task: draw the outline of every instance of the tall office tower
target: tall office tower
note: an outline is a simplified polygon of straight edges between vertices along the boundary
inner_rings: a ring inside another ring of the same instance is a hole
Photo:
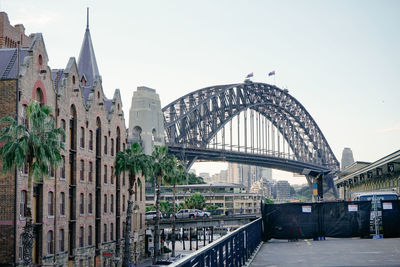
[[[344,148],[342,154],[341,164],[341,168],[342,170],[354,163],[354,160],[352,150],[349,148]]]
[[[129,129],[128,142],[139,142],[144,149],[145,154],[149,155],[152,153],[154,144],[159,146],[164,145],[164,120],[161,108],[160,100],[159,96],[156,92],[156,90],[143,86],[141,86],[133,93],[129,119]]]

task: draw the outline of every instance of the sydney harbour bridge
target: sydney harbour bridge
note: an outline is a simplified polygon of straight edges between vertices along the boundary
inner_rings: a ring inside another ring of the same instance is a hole
[[[264,83],[258,83],[247,80],[243,83],[213,86],[197,90],[187,94],[174,101],[163,108],[164,124],[166,135],[166,143],[170,152],[182,159],[188,168],[196,161],[225,161],[271,168],[305,175],[310,184],[316,176],[322,175],[326,197],[333,197],[337,196],[333,181],[334,174],[339,170],[339,164],[320,128],[301,103],[289,94],[288,90]]]

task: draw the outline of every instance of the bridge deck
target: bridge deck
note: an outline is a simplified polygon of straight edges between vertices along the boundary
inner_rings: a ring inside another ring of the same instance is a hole
[[[273,240],[263,244],[250,266],[254,267],[258,266],[262,267],[275,266],[279,267],[282,266],[287,267],[294,266],[298,267],[305,266],[382,266],[400,266],[400,238],[377,239],[379,240],[353,238],[330,238],[325,241],[302,240],[297,242],[291,242],[280,240]]]

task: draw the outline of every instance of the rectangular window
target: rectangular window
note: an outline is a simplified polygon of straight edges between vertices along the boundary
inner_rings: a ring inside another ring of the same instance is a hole
[[[60,197],[60,215],[63,216],[65,215],[65,193],[63,192],[61,192]]]
[[[111,184],[114,184],[114,169],[115,168],[111,167],[110,180],[111,178]]]
[[[114,156],[114,139],[111,139],[111,156]]]
[[[113,213],[114,211],[114,199],[112,194],[111,193],[110,206],[110,212]]]
[[[65,156],[62,156],[62,164],[60,168],[60,179],[65,179]]]
[[[125,186],[125,172],[123,172],[123,176],[122,179],[123,177],[122,182],[123,186]]]
[[[104,184],[107,184],[107,165],[104,165]]]
[[[62,119],[61,122],[61,127],[63,130],[66,135],[66,124],[66,123],[64,119]],[[62,142],[65,142],[66,138],[65,140],[65,135],[63,136],[62,137]]]
[[[84,195],[82,192],[80,195],[80,214],[83,215],[84,213]]]
[[[122,207],[122,211],[125,212],[125,195],[123,195]]]
[[[103,238],[103,242],[107,242],[107,226],[108,225],[104,224],[104,227],[103,232],[104,230],[103,234],[104,234]]]
[[[27,191],[23,190],[21,191],[20,200],[20,217],[25,217],[25,211],[27,203]]]
[[[54,216],[54,212],[52,211],[54,211],[53,200],[53,192],[48,192],[48,215],[50,216]]]
[[[84,160],[80,160],[80,180],[83,181],[84,181]]]
[[[91,162],[89,162],[89,169],[88,178],[89,182],[92,182],[93,180],[93,163]]]
[[[107,213],[107,204],[108,206],[107,201],[107,196],[108,195],[104,194],[104,213]]]
[[[64,231],[65,230],[61,229],[59,235],[59,251],[62,252],[64,251]]]
[[[88,213],[91,214],[92,214],[93,202],[92,198],[92,194],[90,192],[88,202]]]
[[[83,148],[84,148],[84,141],[85,135],[84,130],[85,132],[84,127],[81,127],[81,131],[80,142],[80,147]]]
[[[143,227],[143,226],[142,219],[143,221],[142,215],[144,214],[140,213],[140,229],[144,228]]]
[[[93,132],[91,129],[89,132],[89,150],[93,150]]]
[[[107,154],[108,147],[107,144],[107,136],[104,136],[104,154]]]
[[[88,235],[88,245],[91,246],[92,244],[92,226],[89,226],[89,229],[88,232],[89,230]]]

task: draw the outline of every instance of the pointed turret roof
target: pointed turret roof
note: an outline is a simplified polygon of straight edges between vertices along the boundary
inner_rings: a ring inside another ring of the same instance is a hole
[[[78,68],[80,76],[85,75],[87,79],[87,85],[92,86],[95,79],[100,77],[100,76],[95,55],[91,38],[89,27],[89,9],[87,9],[87,25],[85,33],[84,38],[80,52],[78,62]]]

